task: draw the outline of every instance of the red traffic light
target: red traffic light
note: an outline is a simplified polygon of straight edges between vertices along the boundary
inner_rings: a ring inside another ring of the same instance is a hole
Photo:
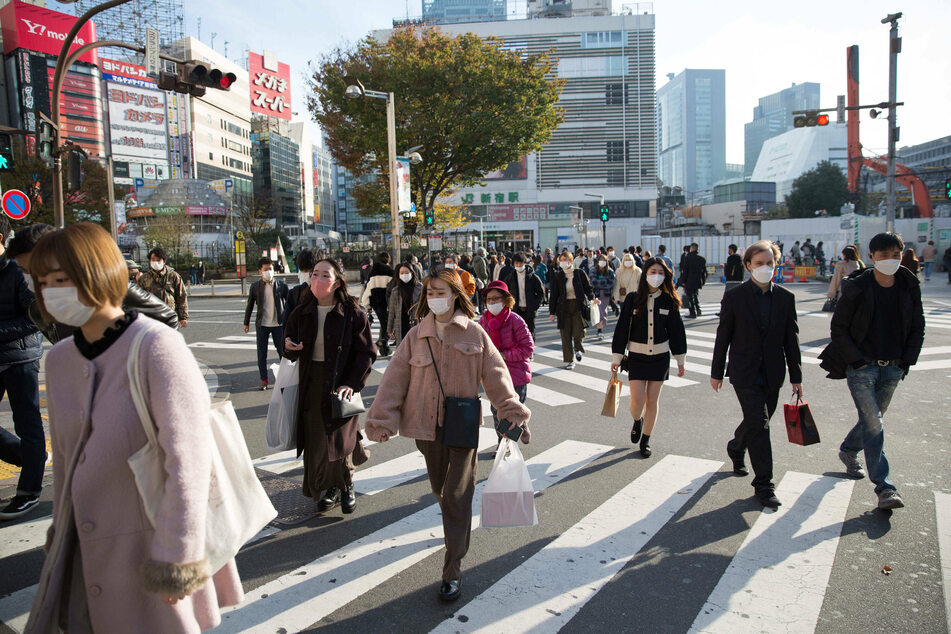
[[[234,73],[224,73],[218,81],[218,85],[220,89],[227,90],[234,84],[237,78]]]
[[[816,125],[821,126],[825,126],[829,124],[830,120],[829,115],[825,114],[821,114],[817,116]]]

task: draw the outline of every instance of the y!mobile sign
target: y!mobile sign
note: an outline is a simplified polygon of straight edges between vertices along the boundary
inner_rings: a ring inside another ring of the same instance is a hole
[[[249,64],[251,107],[251,111],[257,113],[284,119],[291,120],[290,68],[287,64],[278,62],[273,53],[266,51],[263,56],[252,52],[249,53]]]
[[[0,8],[0,25],[2,25],[3,51],[5,55],[16,49],[22,49],[54,55],[58,55],[66,36],[76,21],[76,17],[16,0]],[[89,22],[79,30],[70,50],[73,51],[86,44],[96,41],[96,30],[93,22]],[[78,59],[93,64],[98,64],[97,50],[93,49]]]

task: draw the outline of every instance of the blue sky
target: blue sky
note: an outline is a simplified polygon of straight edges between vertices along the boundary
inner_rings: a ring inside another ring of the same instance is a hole
[[[900,147],[951,134],[951,41],[946,32],[951,20],[951,3],[947,0],[802,0],[795,2],[720,0],[663,0],[655,2],[658,88],[666,81],[666,74],[689,68],[726,68],[727,162],[740,163],[743,159],[743,123],[750,121],[757,98],[799,82],[820,82],[823,107],[835,107],[836,95],[845,93],[845,49],[852,44],[860,45],[862,104],[887,100],[888,26],[879,22],[885,15],[900,10],[905,14],[899,25],[904,47],[899,59],[898,98],[907,105],[899,109]],[[198,37],[197,17],[201,16],[201,40],[209,45],[215,32],[214,48],[223,53],[228,40],[228,56],[238,60],[246,46],[257,53],[267,48],[291,65],[295,110],[305,117],[304,94],[307,63],[363,37],[374,29],[390,27],[392,18],[420,12],[420,0],[201,0],[186,3],[185,34]],[[868,153],[886,151],[886,124],[883,119],[871,121],[864,114],[861,137]],[[615,9],[626,3],[615,0]]]

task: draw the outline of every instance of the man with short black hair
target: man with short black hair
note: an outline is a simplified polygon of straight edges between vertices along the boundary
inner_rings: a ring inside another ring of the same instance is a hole
[[[177,312],[179,325],[182,329],[187,326],[188,315],[187,296],[185,285],[180,275],[171,267],[167,265],[167,254],[161,246],[155,246],[149,252],[150,269],[142,274],[137,282],[140,287],[156,296]]]
[[[520,252],[513,256],[514,271],[504,280],[515,302],[513,311],[525,320],[534,341],[535,335],[535,318],[538,310],[545,296],[544,286],[532,267],[527,265],[528,258]]]
[[[706,260],[699,253],[699,247],[698,243],[691,243],[689,252],[684,259],[685,264],[684,283],[687,307],[689,311],[689,318],[699,317],[702,313],[699,300],[699,292],[705,283],[707,277]]]
[[[873,267],[857,270],[843,281],[840,296],[831,321],[831,342],[820,355],[821,367],[829,372],[828,378],[837,379],[845,378],[858,413],[858,421],[840,445],[839,457],[851,478],[860,479],[867,475],[857,460],[858,451],[863,450],[869,478],[874,484],[880,510],[890,510],[903,507],[904,503],[889,475],[889,464],[884,452],[884,435],[883,418],[898,384],[917,361],[924,339],[925,325],[919,280],[915,274],[900,264],[904,243],[899,235],[889,232],[876,234],[869,242],[868,251]]]
[[[658,246],[658,252],[657,257],[663,261],[671,271],[673,274],[674,270],[674,266],[672,261],[666,253],[666,246],[662,244]]]
[[[261,382],[258,390],[267,390],[269,385],[266,362],[267,356],[268,338],[270,337],[278,353],[279,357],[283,357],[283,332],[282,319],[289,290],[284,282],[275,278],[274,263],[267,256],[259,258],[258,269],[261,279],[252,283],[249,290],[243,328],[245,333],[249,333],[250,317],[256,303],[258,307],[255,320],[257,359]]]

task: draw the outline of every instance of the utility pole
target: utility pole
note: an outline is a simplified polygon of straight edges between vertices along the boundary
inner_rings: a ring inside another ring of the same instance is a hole
[[[886,231],[894,231],[896,208],[896,194],[895,190],[896,170],[896,146],[899,136],[899,129],[897,125],[897,57],[901,50],[901,40],[898,36],[898,21],[902,16],[902,12],[890,14],[881,20],[884,25],[890,23],[889,40],[889,88],[888,105],[889,109],[888,124],[888,136],[886,208]]]

